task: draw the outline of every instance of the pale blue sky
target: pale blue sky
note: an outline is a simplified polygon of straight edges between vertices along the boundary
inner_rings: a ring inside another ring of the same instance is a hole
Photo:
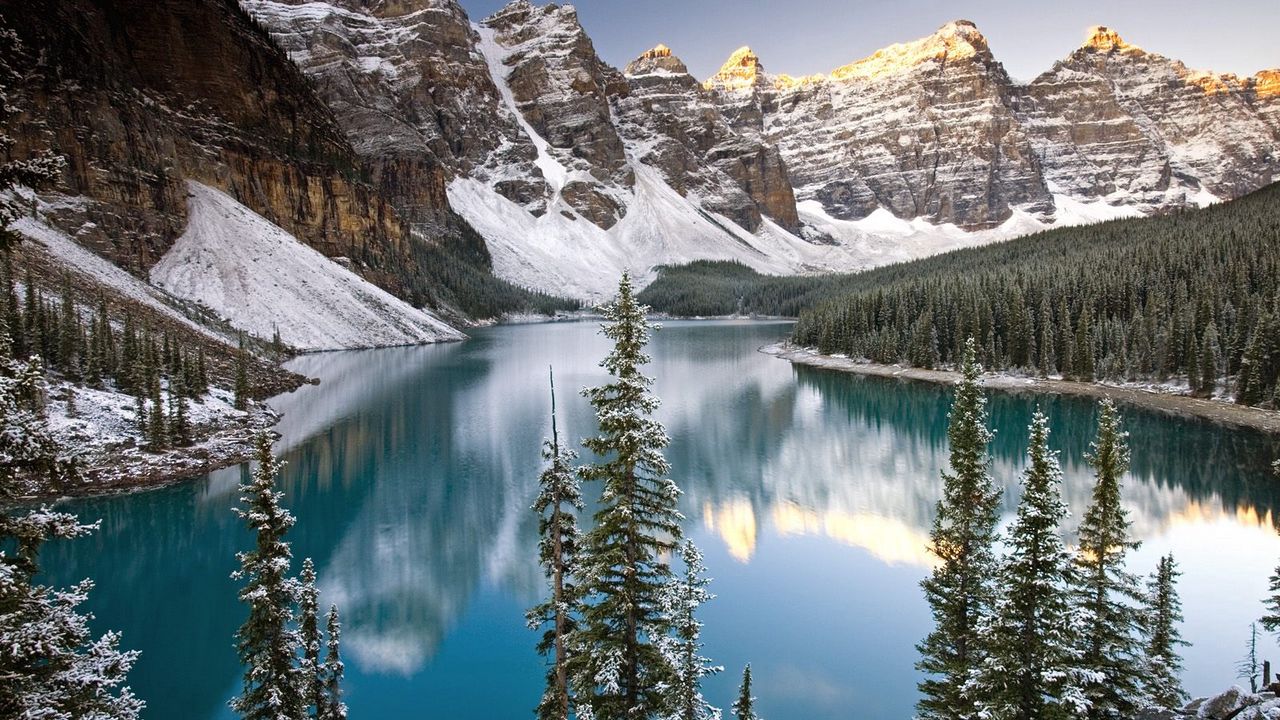
[[[669,45],[700,79],[712,74],[735,48],[750,44],[770,71],[797,75],[828,71],[886,45],[925,36],[949,20],[963,18],[974,21],[986,36],[996,56],[1016,79],[1030,80],[1081,44],[1088,27],[1099,23],[1115,28],[1126,41],[1183,61],[1191,68],[1251,74],[1262,68],[1280,67],[1280,4],[1275,0],[1230,0],[1216,3],[1205,0],[1092,0],[1056,2],[1001,0],[946,2],[942,0],[870,0],[862,2],[831,0],[580,0],[573,4],[604,60],[620,67],[644,50],[660,42]],[[460,0],[475,21],[506,5],[504,0]]]

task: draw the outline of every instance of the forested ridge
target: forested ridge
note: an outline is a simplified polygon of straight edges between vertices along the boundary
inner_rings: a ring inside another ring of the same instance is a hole
[[[1276,185],[1222,206],[1155,217],[1056,230],[1011,242],[959,252],[851,278],[849,290],[802,313],[793,335],[798,343],[879,362],[903,362],[923,367],[952,363],[966,337],[978,338],[982,362],[993,369],[1023,369],[1081,379],[1184,381],[1198,394],[1234,393],[1245,404],[1275,404],[1280,359],[1280,189]]]
[[[953,365],[966,337],[977,338],[981,363],[994,370],[1018,370],[1085,380],[1185,382],[1196,395],[1232,395],[1245,405],[1276,405],[1280,360],[1280,186],[1273,185],[1238,200],[1205,209],[1049,231],[1003,243],[962,250],[851,275],[804,278],[765,278],[746,268],[707,263],[667,269],[641,297],[660,311],[681,315],[743,313],[799,315],[793,338],[798,344],[883,363],[905,363],[922,367]]]

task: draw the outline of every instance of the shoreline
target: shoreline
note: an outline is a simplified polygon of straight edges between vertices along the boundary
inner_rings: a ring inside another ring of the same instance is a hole
[[[187,482],[203,475],[251,460],[254,453],[254,438],[259,431],[268,430],[276,439],[280,436],[272,429],[282,416],[263,401],[255,401],[247,414],[229,423],[223,422],[211,427],[198,428],[199,434],[190,446],[169,448],[156,453],[137,446],[126,448],[98,449],[82,459],[83,482],[24,498],[24,502],[61,502],[122,495],[159,489]]]
[[[1231,428],[1252,430],[1280,438],[1280,412],[1236,404],[1220,400],[1205,399],[1147,389],[1063,380],[984,373],[981,379],[982,387],[1005,392],[1049,394],[1096,398],[1109,398],[1124,404],[1176,417],[1200,419]],[[812,350],[779,343],[762,347],[758,351],[800,365],[834,370],[867,376],[945,384],[953,384],[961,377],[958,372],[947,370],[932,370],[896,365],[885,365],[820,354]]]

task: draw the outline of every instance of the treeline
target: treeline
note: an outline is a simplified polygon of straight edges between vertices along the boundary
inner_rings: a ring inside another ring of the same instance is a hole
[[[955,363],[965,338],[977,337],[980,360],[991,369],[1017,369],[1078,379],[1185,381],[1196,394],[1234,393],[1240,404],[1276,405],[1280,357],[1280,188],[1274,185],[1225,205],[1163,216],[1055,230],[1001,244],[956,252],[845,278],[841,292],[802,313],[793,334],[796,343],[883,363],[906,363],[924,368]]]
[[[75,386],[127,393],[134,397],[138,431],[151,450],[190,445],[193,438],[188,404],[209,395],[211,368],[203,347],[170,330],[153,327],[147,320],[136,317],[129,308],[114,307],[101,295],[93,306],[78,302],[70,276],[64,275],[57,293],[45,292],[29,270],[18,283],[10,252],[0,255],[0,314],[6,333],[1,341],[5,355],[23,361],[38,359],[43,371],[51,371],[71,384],[65,391],[68,414],[76,414]],[[227,385],[233,386],[235,408],[245,410],[253,390],[249,375],[250,355],[242,337],[240,349],[234,351]],[[271,346],[278,356],[286,351],[277,339]]]
[[[793,317],[833,292],[850,276],[842,275],[807,276],[765,276],[736,261],[708,261],[704,260],[676,266],[659,266],[657,278],[639,294],[639,300],[658,312],[683,317],[700,317],[734,315],[759,315]]]
[[[581,302],[517,286],[492,274],[488,251],[436,245],[423,249],[419,254],[419,262],[425,277],[422,287],[427,288],[411,299],[415,306],[429,306],[447,313],[451,310],[460,311],[469,319],[496,319],[510,313],[529,313],[547,315],[581,309]]]

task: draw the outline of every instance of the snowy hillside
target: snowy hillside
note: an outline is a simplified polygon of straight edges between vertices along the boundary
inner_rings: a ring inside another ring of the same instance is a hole
[[[414,308],[371,284],[301,242],[219,190],[190,181],[188,228],[150,273],[151,282],[181,298],[198,303],[214,311],[236,327],[268,339],[277,328],[284,342],[303,351],[399,345],[462,339],[463,335],[431,314]]]

